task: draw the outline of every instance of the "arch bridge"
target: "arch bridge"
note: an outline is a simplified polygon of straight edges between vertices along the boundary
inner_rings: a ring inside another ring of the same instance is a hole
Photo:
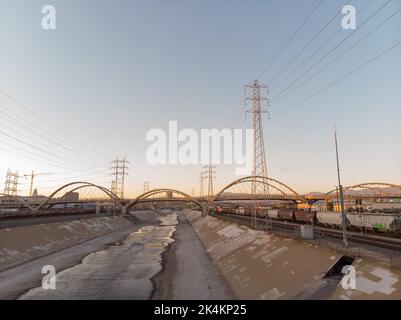
[[[46,210],[58,204],[64,204],[82,202],[105,201],[112,202],[118,206],[121,206],[125,203],[120,198],[108,189],[104,187],[94,184],[90,182],[79,181],[75,182],[68,183],[58,188],[54,191],[47,197],[44,200],[40,199],[30,199],[27,197],[2,194],[4,200],[9,203],[13,203],[15,207],[26,208],[33,212],[37,212],[41,210]],[[69,197],[71,195],[76,191],[87,188],[86,189],[92,188],[100,192],[104,197],[102,198],[96,198],[85,200],[70,200]],[[63,192],[66,192],[61,196],[56,196]]]
[[[110,200],[116,204],[121,205],[122,203],[121,199],[107,188],[88,182],[84,182],[80,181],[78,182],[74,182],[66,184],[61,187],[57,189],[44,201],[37,206],[34,210],[37,211],[41,209],[47,209],[51,207],[56,204],[61,203],[67,199],[68,199],[68,196],[81,189],[86,188],[94,188],[101,191],[106,197],[106,199]],[[54,198],[58,193],[70,187],[74,187],[72,189],[67,191],[63,196],[59,198]]]
[[[161,189],[156,189],[145,192],[123,206],[122,212],[125,215],[129,214],[130,209],[136,205],[140,203],[151,202],[170,201],[174,201],[194,203],[201,211],[204,216],[206,213],[206,207],[202,203],[191,196],[181,191],[173,189],[165,188],[159,188]]]
[[[248,177],[243,177],[232,182],[227,185],[213,197],[213,202],[223,201],[248,200],[274,200],[291,201],[297,203],[308,203],[307,199],[292,188],[286,184],[275,179],[261,176],[246,176]]]
[[[0,193],[4,200],[3,207],[9,203],[13,204],[13,207],[24,207],[31,211],[36,212],[42,210],[46,210],[59,203],[98,201],[105,201],[110,202],[122,209],[123,214],[128,214],[130,209],[139,203],[165,201],[177,201],[193,203],[200,208],[205,215],[207,206],[221,201],[266,200],[279,200],[312,205],[315,202],[320,200],[331,201],[338,198],[337,190],[332,190],[326,193],[316,194],[302,195],[286,184],[275,179],[261,176],[248,176],[237,179],[228,184],[217,193],[212,199],[202,198],[196,198],[176,189],[164,188],[155,189],[144,193],[132,200],[122,199],[108,189],[90,182],[81,181],[68,183],[60,187],[53,192],[44,200],[35,202],[27,200],[27,197],[17,196],[12,196]],[[388,199],[401,198],[401,185],[379,182],[368,182],[344,187],[344,199],[349,200],[372,199]],[[68,199],[71,194],[77,191],[86,188],[94,188],[104,196],[102,199],[73,201]],[[60,197],[56,196],[62,192],[66,192]],[[360,192],[351,192],[356,190]]]
[[[396,199],[401,198],[401,185],[394,184],[381,182],[369,182],[343,187],[344,198],[345,200],[380,199]],[[329,201],[338,199],[338,189],[334,189],[324,194],[319,194],[307,195],[306,198],[311,201],[314,202],[321,200]],[[351,192],[353,191],[360,191],[358,192]],[[389,188],[387,190],[383,188]]]

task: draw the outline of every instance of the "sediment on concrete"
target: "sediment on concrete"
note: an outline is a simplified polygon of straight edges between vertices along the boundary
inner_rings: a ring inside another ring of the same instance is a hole
[[[189,224],[185,215],[182,211],[178,213],[179,223],[173,236],[175,240],[163,254],[162,270],[152,278],[154,289],[151,299],[158,300],[192,300],[235,299],[235,296],[219,273],[207,254],[203,246],[194,230]]]
[[[51,253],[101,236],[133,224],[127,220],[120,217],[96,217],[98,218],[34,225],[11,228],[0,229],[0,271],[4,270],[28,261]]]
[[[342,276],[335,279],[324,278],[325,273],[341,258],[342,253],[329,248],[320,246],[303,240],[291,239],[265,232],[251,229],[243,225],[209,216],[202,218],[198,212],[187,211],[186,215],[215,265],[239,299],[384,299],[399,299],[401,295],[401,270],[385,266],[366,258],[356,257],[353,265],[356,269],[356,288],[344,289],[340,283]]]
[[[161,255],[166,249],[169,243],[173,241],[172,237],[177,221],[175,214],[165,216],[159,216],[157,226],[153,223],[150,225],[139,223],[140,227],[122,240],[114,243],[103,250],[90,253],[78,264],[71,268],[65,269],[57,274],[57,288],[53,290],[46,290],[38,286],[20,296],[19,299],[97,299],[149,299],[152,291],[152,285],[151,278],[161,270]],[[148,222],[158,215],[149,212],[143,214],[144,221]]]

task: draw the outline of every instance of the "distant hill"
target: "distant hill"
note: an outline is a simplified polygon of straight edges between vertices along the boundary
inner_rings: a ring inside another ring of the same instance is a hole
[[[368,188],[364,188],[355,190],[351,189],[352,190],[345,190],[344,194],[349,195],[371,194],[373,195],[379,193],[384,193],[399,194],[401,197],[401,190],[400,188],[390,187],[385,187],[381,188],[376,188],[372,189]],[[318,192],[310,192],[306,194],[303,195],[306,196],[316,196],[325,194],[326,193]]]

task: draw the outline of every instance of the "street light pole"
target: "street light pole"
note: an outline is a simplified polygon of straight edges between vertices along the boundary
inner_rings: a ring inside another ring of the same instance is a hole
[[[344,207],[344,199],[343,188],[341,182],[340,173],[339,158],[338,153],[337,132],[336,128],[334,128],[334,133],[335,143],[336,153],[337,169],[338,181],[340,197],[340,202],[342,217],[342,224],[343,242],[345,247],[348,247],[347,233],[346,226],[346,213]]]

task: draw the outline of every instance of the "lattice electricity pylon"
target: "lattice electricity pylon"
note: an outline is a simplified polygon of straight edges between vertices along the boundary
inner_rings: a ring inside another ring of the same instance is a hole
[[[201,172],[199,178],[200,187],[199,188],[199,197],[202,198],[204,197],[204,189],[203,180],[205,179],[204,174],[204,172]]]
[[[149,181],[144,181],[143,186],[143,193],[145,193],[149,191],[150,189],[150,185]]]
[[[254,135],[253,140],[253,163],[252,176],[268,177],[267,172],[266,158],[265,154],[264,139],[262,117],[261,113],[268,113],[267,107],[268,109],[269,104],[267,96],[268,94],[268,87],[256,80],[245,86],[245,106],[248,106],[247,102],[252,100],[252,107],[250,110],[246,110],[247,113],[252,113]],[[252,193],[256,195],[259,191],[258,189],[266,195],[269,191],[268,185],[264,184],[259,184],[255,181],[252,187]]]
[[[114,179],[112,183],[112,188],[115,194],[121,198],[122,200],[124,197],[124,186],[125,176],[128,175],[128,167],[129,161],[127,161],[125,156],[122,160],[119,160],[116,156],[116,160],[112,161],[112,173],[111,173],[114,177]]]
[[[112,180],[111,183],[111,188],[110,189],[112,193],[116,194],[116,184],[114,180]]]
[[[207,175],[202,177],[208,179],[208,204],[212,204],[211,203],[213,199],[214,192],[213,191],[213,179],[215,178],[214,174],[216,173],[214,169],[215,169],[215,166],[210,165],[202,167],[205,169],[207,169],[201,173],[205,175]]]
[[[13,172],[9,169],[8,169],[5,182],[4,190],[4,194],[12,196],[17,196],[18,190],[18,181],[19,175],[17,170],[17,172]]]

